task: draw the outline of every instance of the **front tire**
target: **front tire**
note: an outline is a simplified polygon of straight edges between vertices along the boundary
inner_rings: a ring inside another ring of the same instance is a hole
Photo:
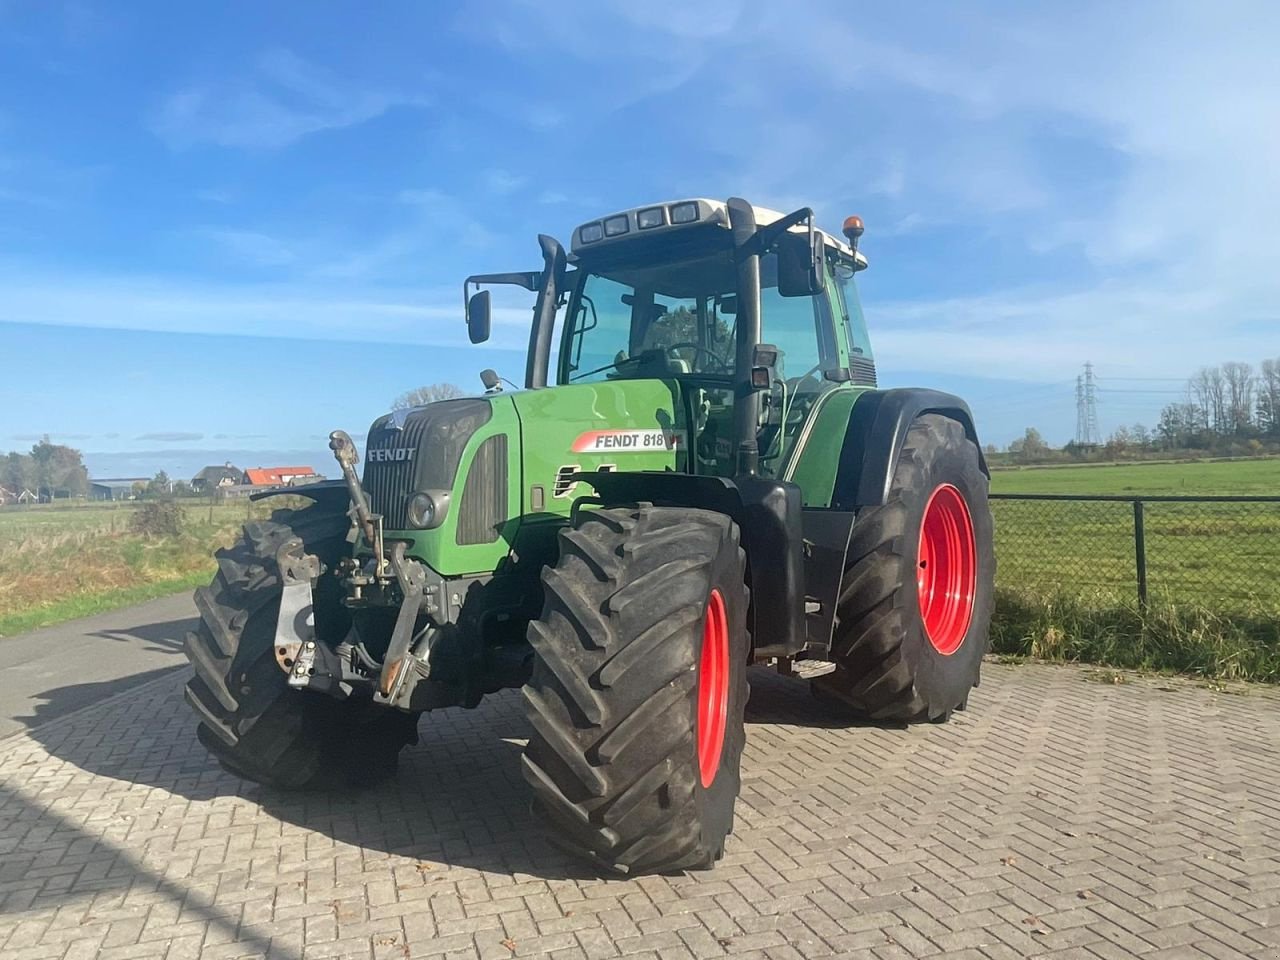
[[[743,744],[749,646],[746,624],[745,558],[736,525],[725,515],[703,510],[642,506],[579,512],[575,526],[561,533],[559,562],[544,573],[545,603],[541,617],[529,626],[536,664],[523,696],[533,730],[524,757],[524,773],[533,790],[534,807],[558,845],[619,872],[634,874],[709,868],[721,855],[733,822]]]
[[[837,608],[832,654],[837,670],[814,681],[815,693],[840,700],[858,714],[871,719],[894,722],[946,721],[954,709],[964,709],[971,689],[978,684],[982,656],[987,652],[994,579],[993,522],[987,499],[989,481],[980,468],[978,450],[957,421],[931,413],[918,418],[910,427],[891,485],[887,503],[860,512],[853,532]]]
[[[315,555],[328,567],[344,554],[349,521],[344,513],[316,505],[302,510],[277,510],[269,521],[247,523],[238,543],[217,552],[218,572],[209,586],[196,590],[195,599],[202,623],[186,637],[185,652],[195,671],[184,693],[198,720],[197,737],[226,770],[240,777],[280,789],[297,790],[370,785],[395,773],[399,751],[407,743],[417,743],[416,716],[358,701],[336,701],[323,695],[290,689],[273,651],[282,584],[277,556],[291,546]],[[321,577],[313,592],[315,625],[319,642],[337,642],[344,637],[350,619],[341,604],[338,584],[330,577]]]

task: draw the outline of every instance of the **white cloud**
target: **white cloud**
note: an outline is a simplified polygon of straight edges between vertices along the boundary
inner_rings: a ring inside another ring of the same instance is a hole
[[[401,105],[423,105],[422,98],[346,80],[281,48],[263,54],[249,75],[196,83],[167,96],[152,119],[153,130],[172,147],[181,148],[203,143],[235,148],[280,149],[310,134],[360,124]]]
[[[284,241],[262,232],[246,230],[207,228],[196,231],[197,235],[211,241],[229,254],[232,259],[254,266],[278,267],[294,263],[298,259],[295,253]]]
[[[507,170],[499,168],[493,168],[484,172],[482,179],[486,189],[491,193],[501,196],[513,193],[528,184],[528,178],[521,175],[514,174]]]
[[[350,282],[240,285],[190,284],[148,277],[38,276],[22,269],[0,269],[0,322],[133,330],[346,341],[355,338],[370,342],[450,346],[467,346],[460,289],[422,288],[371,291],[352,288]],[[519,299],[496,301],[491,349],[522,350],[526,346],[532,299],[523,307]]]

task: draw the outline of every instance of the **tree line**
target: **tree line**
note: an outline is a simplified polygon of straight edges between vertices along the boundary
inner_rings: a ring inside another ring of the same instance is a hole
[[[0,461],[0,486],[17,495],[28,489],[42,501],[86,497],[89,491],[89,475],[80,450],[66,445],[52,443],[47,434],[27,452],[9,450]],[[137,499],[198,496],[185,481],[171,481],[163,470],[150,480],[134,482],[131,493]]]
[[[27,452],[9,451],[0,463],[0,484],[17,495],[28,489],[43,500],[48,499],[85,496],[88,492],[89,478],[80,451],[65,445],[51,443],[47,434]]]
[[[1217,451],[1242,444],[1257,448],[1273,443],[1280,443],[1280,357],[1262,361],[1256,371],[1250,363],[1234,362],[1203,368],[1188,381],[1186,401],[1168,405],[1163,409],[1156,431],[1163,446],[1169,450],[1188,449]]]
[[[1280,453],[1280,357],[1264,360],[1255,368],[1249,363],[1235,361],[1202,368],[1186,382],[1185,399],[1165,406],[1154,429],[1140,423],[1115,428],[1103,443],[1084,445],[1071,441],[1061,448],[1053,448],[1034,427],[1029,429],[1002,451],[993,445],[986,446],[987,456],[995,462],[1032,463],[1134,459],[1150,457],[1255,456],[1267,453]]]

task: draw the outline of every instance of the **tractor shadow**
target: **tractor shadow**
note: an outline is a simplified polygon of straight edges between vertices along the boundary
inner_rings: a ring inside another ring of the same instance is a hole
[[[748,678],[751,689],[745,719],[748,725],[782,725],[824,729],[846,729],[858,727],[877,729],[906,730],[907,724],[870,720],[860,716],[837,699],[817,696],[812,692],[808,676],[785,676],[770,667],[756,666],[748,668]]]
[[[528,731],[517,690],[489,696],[477,710],[447,709],[424,715],[419,728],[421,742],[402,751],[398,775],[386,782],[364,789],[287,793],[249,783],[223,770],[195,738],[195,723],[181,693],[187,672],[168,669],[137,676],[119,691],[96,684],[71,685],[47,691],[37,717],[21,718],[30,725],[27,734],[52,757],[100,778],[158,788],[157,805],[193,803],[191,816],[203,817],[236,809],[235,817],[287,824],[372,853],[408,858],[404,873],[428,883],[456,867],[557,880],[591,880],[605,875],[548,844],[530,813],[530,794],[521,772],[521,755]],[[64,704],[81,705],[77,712],[42,722],[61,711]],[[120,692],[124,693],[83,708],[85,699]],[[0,848],[6,839],[0,817]]]
[[[152,802],[160,806],[191,802],[190,817],[234,814],[237,819],[286,824],[370,853],[406,858],[403,873],[409,882],[430,883],[459,868],[548,879],[591,880],[609,876],[547,843],[529,811],[530,793],[521,773],[521,753],[529,732],[517,690],[487,697],[477,710],[448,709],[425,714],[419,727],[421,742],[403,751],[398,775],[390,781],[364,789],[290,794],[248,783],[223,770],[196,740],[193,720],[181,694],[187,671],[164,669],[109,683],[69,685],[47,691],[26,733],[52,757],[99,778],[158,789]],[[815,728],[873,726],[833,712],[832,705],[811,697],[807,679],[783,676],[763,667],[749,671],[752,691],[745,718],[750,725],[785,725]],[[84,893],[73,884],[62,896]],[[110,785],[93,784],[92,790],[111,790]],[[6,840],[0,823],[0,846]]]
[[[183,618],[116,628],[108,628],[86,633],[85,637],[108,642],[94,645],[93,658],[109,668],[103,671],[97,662],[91,665],[96,674],[108,673],[107,677],[48,690],[33,697],[28,707],[24,702],[20,708],[30,710],[30,714],[14,716],[13,720],[33,728],[117,696],[187,665],[183,652],[185,633],[199,622],[193,618]],[[68,657],[61,661],[53,661],[63,673],[74,675],[76,661]],[[111,665],[139,671],[115,677],[109,676]],[[12,710],[20,704],[6,704]],[[24,701],[24,693],[16,699]]]
[[[139,641],[146,645],[141,648],[149,652],[182,654],[185,643],[184,639],[187,632],[195,629],[199,622],[195,617],[175,620],[144,624],[121,629],[104,629],[87,634],[87,636],[134,645]]]

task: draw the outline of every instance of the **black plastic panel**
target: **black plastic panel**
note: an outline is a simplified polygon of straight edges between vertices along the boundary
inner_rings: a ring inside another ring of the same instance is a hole
[[[978,448],[979,465],[984,473],[989,473],[967,404],[957,396],[923,388],[895,388],[865,392],[855,401],[843,440],[832,505],[838,509],[853,510],[885,503],[899,456],[912,422],[919,416],[934,413],[955,419]]]
[[[501,525],[507,520],[508,490],[508,444],[506,434],[498,434],[484,440],[472,461],[461,497],[456,536],[457,545],[493,543],[498,539]]]

